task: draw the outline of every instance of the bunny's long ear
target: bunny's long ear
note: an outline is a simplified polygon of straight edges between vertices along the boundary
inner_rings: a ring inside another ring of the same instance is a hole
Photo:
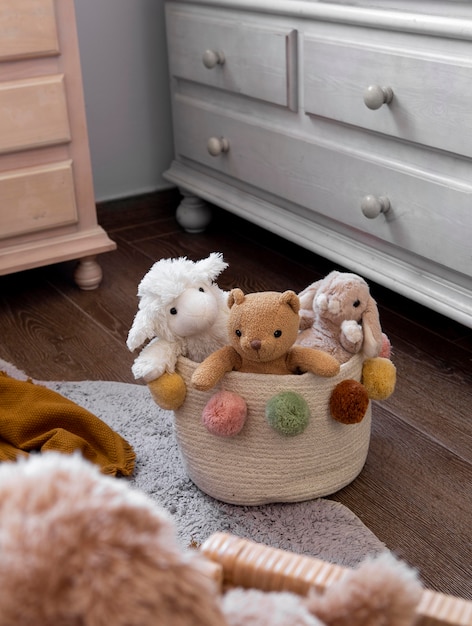
[[[375,300],[370,295],[367,306],[362,318],[362,324],[364,336],[363,349],[364,355],[368,358],[373,358],[379,355],[382,345],[382,332],[377,305]]]
[[[144,309],[139,309],[135,317],[127,339],[127,346],[130,351],[133,351],[139,347],[149,339],[154,338],[154,329],[149,317]]]
[[[300,330],[304,330],[312,327],[315,319],[315,314],[313,308],[314,300],[317,292],[324,278],[311,284],[298,294],[300,305],[299,313],[300,319]]]
[[[300,308],[304,310],[308,309],[312,309],[313,305],[314,299],[319,288],[324,279],[321,279],[311,284],[298,294],[300,301]]]

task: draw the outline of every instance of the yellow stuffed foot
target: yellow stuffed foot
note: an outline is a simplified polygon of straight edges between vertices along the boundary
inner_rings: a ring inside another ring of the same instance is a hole
[[[393,363],[389,359],[382,357],[378,357],[365,360],[363,365],[362,382],[366,389],[370,399],[375,400],[383,400],[388,398],[394,391],[396,383],[396,369]]]
[[[153,398],[157,405],[166,410],[176,410],[183,404],[186,396],[186,385],[181,376],[177,373],[169,373],[165,372],[163,375],[156,379],[147,383],[149,389]]]

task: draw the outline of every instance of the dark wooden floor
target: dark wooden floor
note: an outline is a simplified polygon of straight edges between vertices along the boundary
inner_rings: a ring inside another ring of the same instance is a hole
[[[398,376],[397,390],[388,401],[374,404],[372,438],[367,464],[355,482],[331,497],[350,508],[389,548],[419,570],[426,585],[433,589],[472,599],[472,331],[372,283],[370,288],[378,302],[383,326],[393,344]],[[223,290],[238,286],[247,291],[294,289],[298,291],[335,268],[333,264],[220,210],[206,233],[193,236],[182,231],[173,218],[179,195],[172,191],[99,205],[99,219],[119,248],[100,257],[105,276],[101,287],[93,292],[82,292],[72,283],[73,262],[0,277],[0,357],[11,362],[35,378],[54,380],[111,380],[134,382],[130,370],[133,358],[124,344],[137,307],[136,291],[139,281],[156,259],[185,255],[196,261],[214,251],[221,251],[229,265],[218,281]]]

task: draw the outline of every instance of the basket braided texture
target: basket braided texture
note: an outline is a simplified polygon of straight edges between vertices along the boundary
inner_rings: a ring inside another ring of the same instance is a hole
[[[175,431],[188,476],[202,491],[219,500],[233,504],[252,505],[280,502],[296,502],[324,496],[335,492],[354,480],[363,468],[369,448],[371,425],[371,404],[360,424],[345,425],[335,421],[329,413],[329,398],[336,384],[348,377],[360,381],[362,370],[362,356],[356,355],[348,362],[342,365],[340,373],[334,378],[324,378],[308,373],[301,375],[274,375],[233,372],[226,374],[220,386],[208,392],[196,391],[189,383],[197,364],[181,356],[176,368],[187,383],[187,395],[184,405],[175,412]],[[222,437],[210,433],[202,423],[201,416],[206,403],[220,389],[236,392],[245,399],[248,409],[247,420],[241,432],[233,437]],[[284,436],[272,429],[265,416],[266,404],[274,395],[284,391],[296,391],[307,401],[310,411],[309,423],[303,433],[295,436]]]

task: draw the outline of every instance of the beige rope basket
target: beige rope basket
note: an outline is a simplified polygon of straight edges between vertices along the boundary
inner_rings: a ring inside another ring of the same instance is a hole
[[[202,491],[219,500],[238,505],[256,505],[277,502],[295,502],[324,496],[336,492],[356,478],[364,466],[369,447],[371,427],[371,407],[370,402],[361,423],[346,425],[335,421],[329,413],[329,399],[335,386],[344,379],[361,380],[363,358],[358,354],[343,365],[337,377],[325,378],[308,373],[301,375],[274,375],[233,372],[226,374],[220,386],[208,392],[197,391],[191,387],[190,380],[197,364],[182,356],[177,363],[177,370],[187,383],[187,397],[182,407],[175,411],[175,431],[188,476]],[[248,410],[247,420],[239,435],[224,437],[210,433],[202,423],[202,411],[209,400],[220,388],[240,394],[246,402]],[[299,435],[285,436],[272,429],[265,416],[265,408],[269,399],[282,391],[293,391],[301,395],[308,404],[310,416],[306,429]]]
[[[288,591],[304,596],[312,585],[322,592],[345,575],[348,569],[313,557],[298,554],[264,545],[226,533],[218,532],[209,537],[199,549],[208,560],[208,575],[218,582],[221,592],[233,587],[253,588],[265,591]],[[464,599],[425,589],[416,610],[417,618],[417,626],[470,626],[472,622],[472,602]]]

